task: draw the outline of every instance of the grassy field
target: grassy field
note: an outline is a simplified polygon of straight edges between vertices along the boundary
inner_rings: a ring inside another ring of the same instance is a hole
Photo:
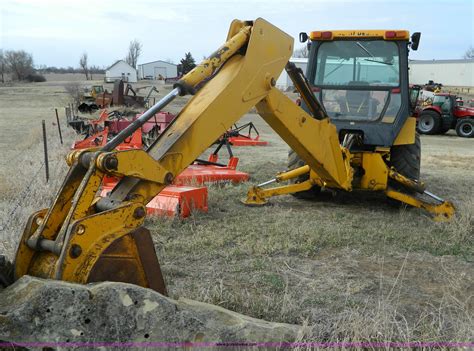
[[[246,207],[240,203],[250,184],[209,187],[209,213],[195,213],[187,220],[150,218],[146,225],[151,229],[171,297],[184,297],[212,303],[258,318],[305,325],[307,332],[300,340],[360,341],[375,340],[414,341],[472,341],[474,301],[472,295],[474,288],[474,205],[472,183],[474,168],[473,140],[457,138],[451,131],[447,136],[422,136],[422,177],[431,192],[453,201],[457,209],[457,216],[450,223],[435,223],[421,210],[390,206],[382,196],[359,193],[334,197],[327,195],[316,201],[304,201],[288,196],[272,199],[271,205],[260,208]],[[62,109],[69,99],[63,88],[66,82],[59,80],[43,83],[0,87],[0,227],[3,251],[11,257],[27,216],[36,209],[47,206],[64,176],[66,167],[62,159],[74,137],[71,131],[65,132],[66,145],[59,145],[54,118],[54,107]],[[250,112],[241,120],[255,122],[263,139],[271,142],[269,147],[234,148],[234,154],[240,158],[239,169],[251,173],[251,184],[265,181],[286,168],[287,145],[256,115]],[[44,180],[40,136],[41,119],[47,120],[51,154],[52,179],[47,185]],[[186,102],[181,98],[167,110],[175,112]]]

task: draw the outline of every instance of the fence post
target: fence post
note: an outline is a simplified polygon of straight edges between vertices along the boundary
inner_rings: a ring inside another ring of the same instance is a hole
[[[46,182],[50,181],[49,180],[49,170],[48,157],[47,142],[46,129],[45,120],[42,120],[43,139],[44,148],[45,166],[46,178]]]
[[[73,103],[70,103],[69,106],[71,113],[71,120],[75,120],[74,105]]]
[[[69,123],[71,120],[71,111],[69,106],[66,106],[65,108],[65,112],[67,125],[69,125]]]
[[[63,141],[62,136],[60,124],[58,115],[58,111],[56,107],[55,111],[57,124],[58,125],[58,129],[60,140],[61,145],[63,145]]]

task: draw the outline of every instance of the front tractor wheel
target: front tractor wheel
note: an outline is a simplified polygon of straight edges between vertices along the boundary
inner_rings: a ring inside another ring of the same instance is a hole
[[[423,111],[420,115],[418,121],[417,129],[419,133],[432,135],[440,132],[442,123],[440,115],[434,111],[427,110],[429,111]]]
[[[474,119],[469,118],[459,119],[456,125],[456,132],[458,136],[468,138],[473,138],[474,136]]]

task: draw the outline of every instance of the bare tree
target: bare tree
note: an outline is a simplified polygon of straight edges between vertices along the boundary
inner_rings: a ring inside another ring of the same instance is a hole
[[[1,82],[3,83],[5,82],[4,75],[7,71],[7,64],[5,56],[3,52],[3,49],[0,49],[0,68]]]
[[[142,52],[142,44],[136,39],[135,39],[130,42],[129,46],[129,50],[126,58],[126,62],[133,67],[136,68],[138,59]]]
[[[80,58],[79,64],[82,69],[84,74],[85,74],[86,78],[86,80],[89,80],[88,62],[88,55],[85,51]]]
[[[71,82],[64,85],[64,88],[66,92],[71,98],[76,105],[80,102],[83,91],[81,91],[81,86],[79,82]]]
[[[474,47],[472,46],[468,49],[467,49],[464,55],[464,59],[474,59]]]
[[[293,55],[293,57],[298,58],[308,58],[309,54],[309,53],[307,45],[305,45],[300,48],[294,50]]]
[[[12,79],[23,80],[28,76],[34,72],[32,55],[22,50],[17,51],[6,51],[4,56],[7,68],[11,71],[13,75]]]

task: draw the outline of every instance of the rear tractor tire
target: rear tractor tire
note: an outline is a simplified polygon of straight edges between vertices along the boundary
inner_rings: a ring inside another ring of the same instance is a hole
[[[421,142],[419,134],[416,132],[415,139],[415,144],[410,144],[393,146],[391,150],[390,162],[390,166],[394,167],[397,172],[412,180],[419,181],[420,177],[421,149]],[[388,184],[397,190],[405,190],[413,193],[413,190],[409,189],[405,189],[402,185],[390,179]]]
[[[421,113],[418,119],[417,128],[418,132],[422,134],[426,134],[430,135],[437,134],[441,131],[442,123],[441,116],[434,111],[429,110],[421,112]]]
[[[456,132],[458,136],[468,138],[473,138],[474,136],[474,119],[470,118],[462,118],[461,120],[460,118],[456,124]]]
[[[293,196],[300,199],[314,199],[320,194],[321,190],[320,186],[313,186],[311,189],[291,194]],[[288,171],[304,166],[306,164],[297,154],[297,153],[290,149],[288,155]],[[305,181],[309,179],[309,174],[306,174],[293,179],[289,181],[291,184],[300,183]]]

